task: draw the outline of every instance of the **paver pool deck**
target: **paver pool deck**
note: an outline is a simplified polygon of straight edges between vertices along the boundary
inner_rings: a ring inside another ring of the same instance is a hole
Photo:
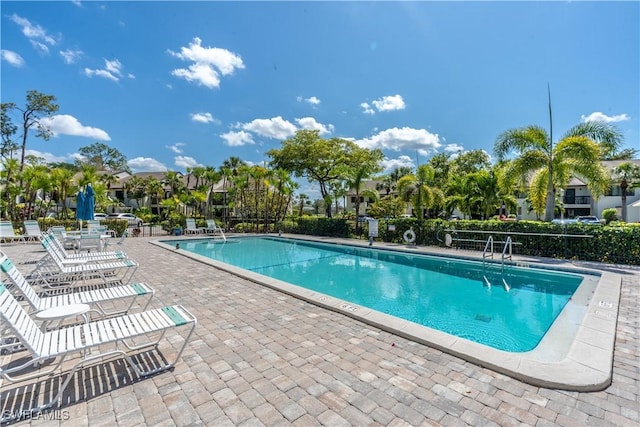
[[[127,254],[140,264],[133,280],[147,282],[157,290],[151,308],[174,304],[184,304],[198,319],[198,326],[175,370],[140,379],[119,359],[90,365],[77,373],[57,410],[28,421],[24,420],[13,425],[146,425],[269,426],[282,425],[315,426],[493,425],[632,426],[640,425],[640,334],[640,267],[572,263],[622,275],[622,284],[615,344],[612,384],[603,391],[591,392],[564,391],[533,386],[377,328],[150,244],[151,238],[138,237],[126,239]],[[62,374],[16,383],[0,382],[0,406],[4,412],[16,410],[21,397],[46,392],[65,375],[64,364]],[[34,266],[28,262],[44,257],[44,250],[36,244],[1,245],[23,273]],[[175,350],[168,344],[160,346],[160,352],[167,354]],[[431,254],[437,249],[425,248]]]

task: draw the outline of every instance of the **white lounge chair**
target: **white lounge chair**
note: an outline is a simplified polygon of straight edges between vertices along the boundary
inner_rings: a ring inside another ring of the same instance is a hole
[[[0,377],[12,382],[22,381],[48,375],[57,370],[68,356],[79,354],[79,358],[65,378],[49,402],[20,411],[3,411],[1,423],[7,422],[23,416],[32,415],[54,406],[59,400],[77,370],[87,363],[108,357],[123,356],[137,375],[143,377],[172,368],[180,358],[197,324],[196,318],[182,306],[178,305],[110,318],[106,319],[43,332],[36,324],[4,285],[0,281],[0,320],[9,333],[13,334],[26,349],[29,356],[10,363],[5,359],[0,367]],[[178,327],[183,327],[188,331],[183,335],[184,342],[173,361],[169,362],[161,356],[149,370],[142,370],[144,365],[135,363],[128,351],[118,348],[121,344],[133,351],[158,345],[168,330],[172,330]],[[27,372],[35,365],[52,358],[59,358],[51,368]],[[134,344],[133,339],[138,340],[146,337],[144,344]],[[148,341],[153,335],[159,335],[156,340]],[[35,398],[32,404],[37,405]]]
[[[0,241],[5,242],[11,242],[18,241],[26,243],[28,236],[24,235],[18,235],[16,234],[11,221],[0,221]]]
[[[122,250],[114,251],[103,251],[87,253],[81,253],[69,252],[65,247],[64,243],[53,233],[45,232],[40,239],[42,245],[48,252],[57,250],[62,258],[67,261],[81,262],[96,261],[106,261],[111,260],[126,259],[128,258],[126,252]]]
[[[101,316],[109,316],[128,313],[138,298],[149,297],[142,310],[147,308],[155,292],[151,287],[144,283],[137,283],[96,289],[83,292],[57,294],[49,296],[39,296],[32,286],[17,268],[6,254],[0,251],[0,268],[32,307],[36,311],[46,310],[55,307],[74,304],[88,304],[97,310]],[[109,302],[115,302],[128,299],[132,300],[124,309],[107,311],[103,307],[102,303]]]
[[[47,250],[47,253],[49,262],[42,262],[38,264],[31,275],[35,276],[44,282],[43,286],[54,286],[64,282],[68,285],[81,281],[85,284],[94,279],[98,279],[105,284],[125,284],[129,282],[136,270],[138,265],[136,262],[130,259],[119,259],[99,260],[90,258],[66,260],[54,245],[50,245],[51,250]],[[43,240],[44,236],[39,239]]]
[[[196,226],[195,219],[193,218],[186,218],[186,225],[185,234],[199,234],[203,233],[204,229],[205,228],[199,228]]]
[[[39,236],[41,236],[43,232],[41,229],[37,220],[25,220],[24,223],[27,240],[37,241]]]

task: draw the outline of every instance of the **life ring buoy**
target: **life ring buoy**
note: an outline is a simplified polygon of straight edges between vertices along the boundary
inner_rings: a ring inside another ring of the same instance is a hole
[[[416,234],[415,233],[412,229],[408,229],[403,235],[404,240],[408,243],[410,243],[410,244],[414,242],[416,238]]]
[[[453,241],[452,236],[451,234],[447,233],[445,235],[445,242],[444,240],[445,246],[449,247],[451,246]]]

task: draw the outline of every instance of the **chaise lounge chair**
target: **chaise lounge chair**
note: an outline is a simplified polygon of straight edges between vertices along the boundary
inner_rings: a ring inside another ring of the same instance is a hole
[[[38,241],[38,238],[44,233],[41,229],[37,220],[25,220],[24,223],[26,235],[28,240]]]
[[[25,243],[30,236],[24,235],[18,235],[16,234],[11,221],[0,221],[0,241],[5,242],[9,242],[20,241]]]
[[[122,355],[137,375],[143,377],[172,368],[180,358],[196,326],[197,319],[182,306],[176,305],[72,326],[43,332],[36,324],[4,285],[0,281],[0,320],[7,330],[14,335],[27,350],[29,357],[0,365],[0,377],[12,382],[36,378],[50,374],[58,369],[68,356],[80,354],[79,358],[60,386],[49,402],[37,406],[35,399],[29,404],[34,406],[25,411],[3,411],[1,422],[4,423],[25,416],[33,415],[53,406],[59,401],[77,370],[87,363],[107,357]],[[143,371],[143,365],[135,363],[130,354],[119,347],[121,344],[134,351],[150,347],[158,348],[159,343],[168,330],[172,330],[178,327],[183,327],[188,330],[184,335],[184,342],[173,361],[169,362],[162,357],[157,361],[165,363]],[[40,369],[28,374],[27,370],[51,358],[58,358],[57,362],[49,369]],[[143,344],[134,344],[134,339],[147,338]],[[159,337],[150,342],[147,340],[158,333]]]
[[[0,250],[0,270],[4,272],[17,289],[36,312],[60,306],[75,304],[88,304],[93,307],[103,316],[112,316],[118,314],[128,313],[138,298],[149,297],[142,310],[147,308],[155,292],[151,287],[144,283],[137,283],[103,288],[80,292],[50,295],[40,296],[8,257]],[[129,299],[132,301],[123,309],[110,311],[105,310],[102,303],[109,302],[116,302]]]
[[[205,228],[200,228],[196,226],[196,223],[194,218],[186,218],[186,225],[185,234],[200,234],[204,232]]]
[[[138,265],[135,261],[126,258],[101,260],[89,258],[66,260],[54,246],[49,246],[53,250],[47,250],[47,256],[36,267],[29,277],[34,278],[36,277],[44,282],[44,286],[51,286],[58,285],[62,282],[77,282],[81,281],[86,284],[93,279],[98,279],[104,284],[125,284],[129,282],[136,270]]]

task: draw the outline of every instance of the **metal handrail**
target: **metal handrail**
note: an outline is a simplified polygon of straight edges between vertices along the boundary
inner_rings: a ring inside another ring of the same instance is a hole
[[[504,267],[504,263],[505,259],[513,260],[512,259],[512,240],[510,236],[509,235],[506,239],[504,247],[502,253],[502,261]],[[508,248],[508,256],[506,253]]]
[[[492,235],[490,235],[486,242],[485,247],[483,251],[483,264],[485,263],[485,259],[489,257],[493,259],[494,251],[494,240]],[[488,253],[489,249],[491,251]]]

